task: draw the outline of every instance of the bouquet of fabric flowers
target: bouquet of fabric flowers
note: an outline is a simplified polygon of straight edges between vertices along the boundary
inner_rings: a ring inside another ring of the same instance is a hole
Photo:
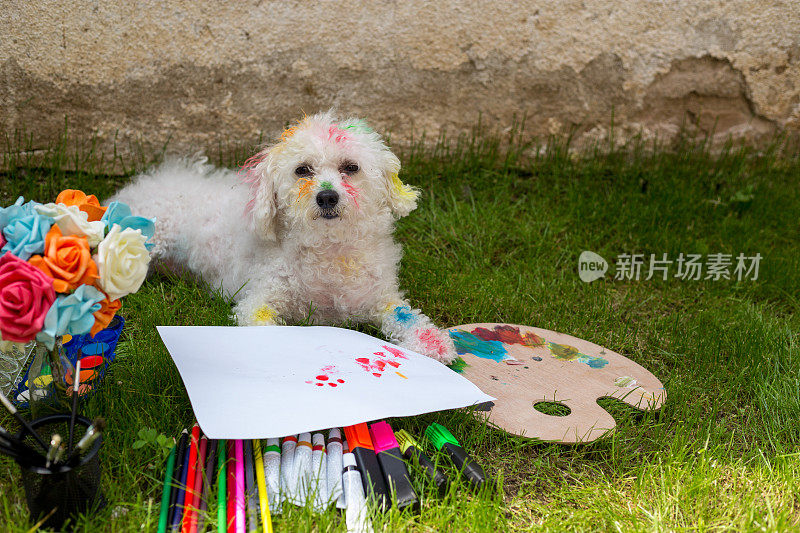
[[[138,290],[146,277],[150,259],[149,250],[153,245],[148,242],[154,233],[154,220],[134,215],[126,204],[117,201],[102,207],[94,195],[88,195],[78,190],[65,190],[57,196],[55,203],[40,204],[20,197],[13,205],[0,209],[0,339],[3,344],[36,341],[53,350],[57,340],[64,335],[96,334],[107,326],[121,306],[120,298]]]

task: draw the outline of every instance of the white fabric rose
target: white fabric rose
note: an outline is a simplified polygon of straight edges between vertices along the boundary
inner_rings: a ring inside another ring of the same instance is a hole
[[[118,224],[114,224],[106,237],[98,245],[97,252],[93,257],[97,265],[100,278],[96,284],[108,295],[108,301],[113,301],[131,293],[138,291],[147,274],[150,257],[149,253],[145,246],[146,237],[142,235],[141,231],[130,228],[122,229]]]
[[[88,241],[90,247],[94,248],[103,240],[105,231],[105,223],[101,221],[88,221],[88,214],[80,209],[77,205],[69,206],[63,204],[49,203],[47,204],[34,206],[34,210],[43,216],[52,218],[58,226],[63,235],[74,235],[87,237]]]

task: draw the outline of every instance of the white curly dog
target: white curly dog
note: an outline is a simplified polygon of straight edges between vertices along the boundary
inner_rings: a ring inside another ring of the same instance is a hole
[[[377,323],[389,340],[448,364],[457,356],[449,335],[435,327],[429,318],[411,306],[397,286],[401,248],[392,237],[395,221],[416,208],[418,191],[398,180],[400,162],[379,137],[362,119],[337,120],[330,112],[307,117],[283,132],[281,139],[245,162],[246,179],[233,170],[215,168],[200,161],[172,161],[136,178],[112,199],[128,203],[137,214],[156,218],[153,257],[196,273],[212,287],[219,287],[236,302],[235,312],[239,325],[270,325],[303,321],[309,317],[316,324],[340,324],[345,321]]]

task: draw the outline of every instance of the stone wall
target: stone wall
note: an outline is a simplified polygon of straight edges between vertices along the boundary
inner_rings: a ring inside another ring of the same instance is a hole
[[[107,152],[115,141],[123,151],[135,145],[154,152],[169,138],[172,151],[211,150],[221,142],[272,137],[297,116],[334,106],[344,113],[362,115],[401,142],[412,135],[466,131],[482,117],[484,123],[501,130],[511,125],[514,116],[527,115],[527,132],[534,136],[576,131],[579,142],[605,137],[613,115],[619,138],[638,132],[668,140],[686,120],[706,132],[757,140],[783,129],[800,129],[800,7],[796,1],[694,0],[652,1],[627,0],[486,2],[417,0],[361,2],[249,1],[107,1],[0,0],[0,127],[6,134],[21,128],[34,135],[34,147],[44,146],[64,132],[65,115],[76,139],[96,135]]]

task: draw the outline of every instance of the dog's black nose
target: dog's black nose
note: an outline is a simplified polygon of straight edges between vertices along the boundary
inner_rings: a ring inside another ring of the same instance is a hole
[[[319,207],[323,209],[333,209],[337,204],[339,200],[339,194],[334,190],[330,189],[326,189],[319,192],[316,196],[316,201]]]

